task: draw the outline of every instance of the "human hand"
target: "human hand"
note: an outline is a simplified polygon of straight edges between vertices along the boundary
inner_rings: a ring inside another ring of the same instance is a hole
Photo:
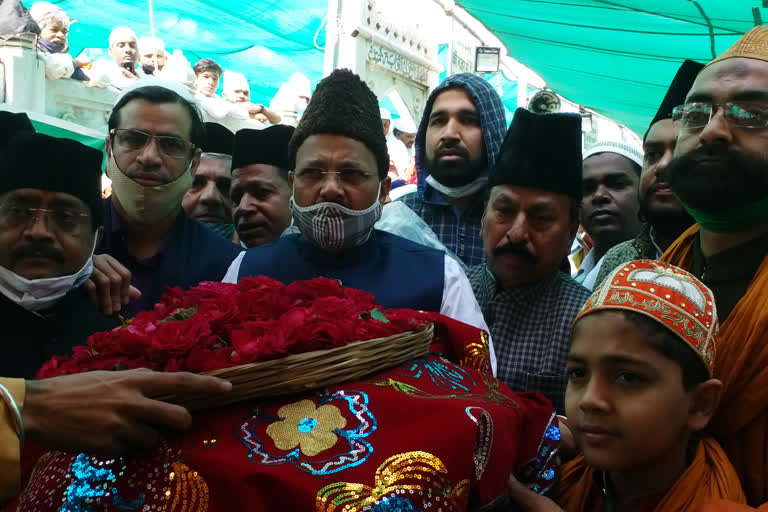
[[[107,254],[93,255],[94,269],[90,279],[85,283],[84,287],[92,303],[101,311],[108,315],[118,312],[129,302],[140,297],[142,292],[131,285],[131,272],[114,258]]]
[[[125,68],[121,68],[122,73],[124,77],[134,80],[138,79],[138,75],[135,74],[129,70]]]
[[[178,396],[222,393],[231,390],[231,383],[217,378],[186,373],[162,373],[145,370],[112,371],[98,371],[27,382],[22,415],[26,439],[39,445],[65,452],[80,452],[111,457],[154,446],[160,441],[162,429],[185,430],[191,426],[191,414],[183,407],[156,400],[149,397],[173,394]]]
[[[77,67],[82,68],[86,67],[92,63],[91,59],[84,55],[83,55],[76,57],[74,60],[77,66]]]
[[[512,503],[518,506],[517,510],[526,512],[565,512],[555,502],[548,498],[539,495],[522,484],[511,474],[508,483],[508,494]]]

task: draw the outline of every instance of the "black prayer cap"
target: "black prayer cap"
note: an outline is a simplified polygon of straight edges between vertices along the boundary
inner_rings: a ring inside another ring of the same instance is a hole
[[[531,187],[550,191],[567,195],[577,200],[582,199],[582,123],[580,114],[569,113],[535,114],[523,108],[518,108],[506,135],[494,166],[489,175],[489,186],[504,185]]]
[[[234,142],[232,170],[252,164],[262,164],[273,165],[282,169],[289,170],[293,169],[289,162],[288,146],[295,131],[294,127],[287,125],[280,124],[261,129],[241,129],[236,133]]]
[[[225,127],[217,123],[205,122],[205,134],[200,147],[203,153],[215,153],[232,156],[233,151],[234,133]]]
[[[13,136],[20,132],[35,132],[35,129],[26,113],[18,113],[7,111],[0,111],[0,148],[4,147],[10,140]]]
[[[380,179],[386,177],[389,169],[389,158],[385,136],[382,129],[380,111],[377,98],[367,85],[358,76],[348,69],[336,69],[328,76],[319,82],[303,116],[300,121],[289,146],[289,158],[291,169],[295,168],[297,150],[309,136],[317,134],[339,135],[360,141],[370,149],[376,158]]]
[[[34,132],[18,132],[0,152],[0,195],[21,188],[39,189],[67,193],[80,199],[90,208],[94,227],[103,226],[103,208],[101,194],[101,184],[103,156],[102,152],[71,139],[54,137]]]
[[[655,116],[649,125],[648,131],[657,121],[672,118],[672,111],[675,107],[685,103],[685,99],[693,84],[697,75],[706,65],[687,59],[681,65],[672,81],[662,102]],[[643,138],[645,141],[647,131]]]

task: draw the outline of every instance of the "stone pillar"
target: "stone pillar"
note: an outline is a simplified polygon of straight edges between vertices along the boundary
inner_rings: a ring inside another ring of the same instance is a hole
[[[0,60],[4,69],[4,102],[12,105],[20,111],[45,112],[46,94],[45,66],[44,61],[38,58],[36,46],[35,36],[31,34],[24,34],[14,38],[0,42]]]

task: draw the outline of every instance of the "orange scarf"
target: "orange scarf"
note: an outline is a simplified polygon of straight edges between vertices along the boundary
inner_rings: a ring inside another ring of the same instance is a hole
[[[736,503],[744,503],[745,499],[738,477],[719,444],[710,437],[699,442],[694,459],[687,469],[665,495],[653,512],[687,512],[705,503],[720,499],[726,499]],[[588,512],[588,499],[595,483],[595,469],[586,465],[583,455],[564,465],[555,501],[567,512]]]
[[[746,294],[738,303],[721,327],[718,339],[714,376],[723,382],[724,392],[719,408],[711,424],[711,430],[721,443],[742,481],[749,504],[759,504],[768,501],[768,257],[765,257]],[[664,254],[662,260],[687,270],[691,268],[693,256],[693,242],[699,226],[693,226],[674,242]]]

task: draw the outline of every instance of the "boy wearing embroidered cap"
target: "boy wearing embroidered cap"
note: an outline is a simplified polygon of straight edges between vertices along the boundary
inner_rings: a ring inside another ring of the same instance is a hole
[[[566,408],[570,428],[582,455],[565,465],[555,500],[566,512],[617,510],[635,511],[684,512],[714,499],[723,498],[741,503],[745,501],[738,477],[722,449],[713,438],[700,435],[718,406],[723,384],[711,377],[715,358],[715,338],[718,328],[716,308],[712,292],[692,275],[676,267],[649,260],[635,260],[615,270],[588,300],[575,320],[567,369],[569,381],[566,394]],[[552,503],[521,493],[519,500],[534,503],[528,510],[557,510]]]
[[[594,242],[594,247],[583,261],[575,277],[576,281],[592,291],[602,262],[601,258],[614,246],[637,235],[640,230],[638,190],[643,156],[640,150],[621,142],[600,142],[587,149],[584,155],[582,181],[583,203],[580,220],[582,225]]]

